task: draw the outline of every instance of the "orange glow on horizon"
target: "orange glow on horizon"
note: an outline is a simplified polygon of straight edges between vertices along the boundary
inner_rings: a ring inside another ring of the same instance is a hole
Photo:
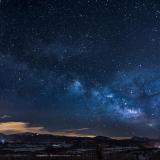
[[[56,131],[50,131],[45,128],[41,126],[32,127],[30,123],[20,122],[0,122],[0,133],[6,134],[10,134],[23,133],[28,132],[42,134],[49,134],[61,136],[78,137],[88,137],[92,138],[96,136],[97,135],[86,134],[80,133],[83,131],[89,130],[89,128],[84,128],[68,130]]]

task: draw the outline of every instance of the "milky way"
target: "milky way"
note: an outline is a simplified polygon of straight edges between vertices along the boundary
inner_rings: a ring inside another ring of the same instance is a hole
[[[77,1],[71,0],[39,0],[35,1],[31,0],[5,0],[0,3],[1,10],[0,11],[0,118],[2,126],[11,125],[19,126],[20,130],[37,131],[41,133],[55,133],[61,135],[67,134],[80,136],[99,135],[125,137],[136,136],[144,136],[155,137],[159,136],[160,130],[160,56],[160,16],[159,11],[160,7],[160,3],[156,1],[133,1],[125,0],[122,2],[115,0],[81,0]]]

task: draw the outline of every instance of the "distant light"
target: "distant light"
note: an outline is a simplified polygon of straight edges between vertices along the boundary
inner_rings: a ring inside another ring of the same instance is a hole
[[[153,127],[154,126],[153,123],[149,123],[147,124],[149,127]]]
[[[5,144],[6,141],[3,139],[1,139],[1,143],[4,144]]]
[[[153,146],[156,148],[160,149],[160,144],[158,143],[157,143]]]

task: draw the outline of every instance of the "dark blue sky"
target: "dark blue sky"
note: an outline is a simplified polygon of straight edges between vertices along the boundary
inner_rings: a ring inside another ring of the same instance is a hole
[[[150,1],[146,0],[57,0],[1,0],[0,9],[0,105],[1,125],[20,123],[24,123],[24,127],[30,131],[34,131],[32,127],[37,127],[36,129],[51,133],[63,134],[67,135],[71,133],[78,135],[131,136],[146,136],[155,137],[159,136],[160,130],[160,53],[160,2],[155,0]],[[9,134],[13,129],[3,131]]]

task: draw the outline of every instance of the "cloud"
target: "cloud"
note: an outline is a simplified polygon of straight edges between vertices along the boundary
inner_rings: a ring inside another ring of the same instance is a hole
[[[23,133],[27,132],[43,134],[49,134],[63,136],[67,136],[84,137],[95,137],[95,135],[94,135],[83,133],[81,132],[87,131],[90,129],[88,128],[72,129],[72,130],[52,131],[47,130],[45,127],[39,126],[33,126],[29,123],[23,122],[1,122],[0,125],[0,133],[8,134]]]
[[[11,116],[9,115],[0,115],[0,119],[4,119],[11,118]]]
[[[32,133],[43,132],[41,131],[45,128],[41,127],[31,127],[30,128],[29,123],[21,122],[1,122],[0,125],[0,132],[6,134],[22,133],[25,132],[34,132]]]
[[[121,140],[127,140],[132,138],[130,137],[111,137],[112,139]]]
[[[63,136],[78,137],[94,137],[97,135],[84,133],[89,130],[91,129],[89,128],[81,128],[79,129],[73,129],[69,130],[57,131],[52,132],[52,134],[60,135]]]

